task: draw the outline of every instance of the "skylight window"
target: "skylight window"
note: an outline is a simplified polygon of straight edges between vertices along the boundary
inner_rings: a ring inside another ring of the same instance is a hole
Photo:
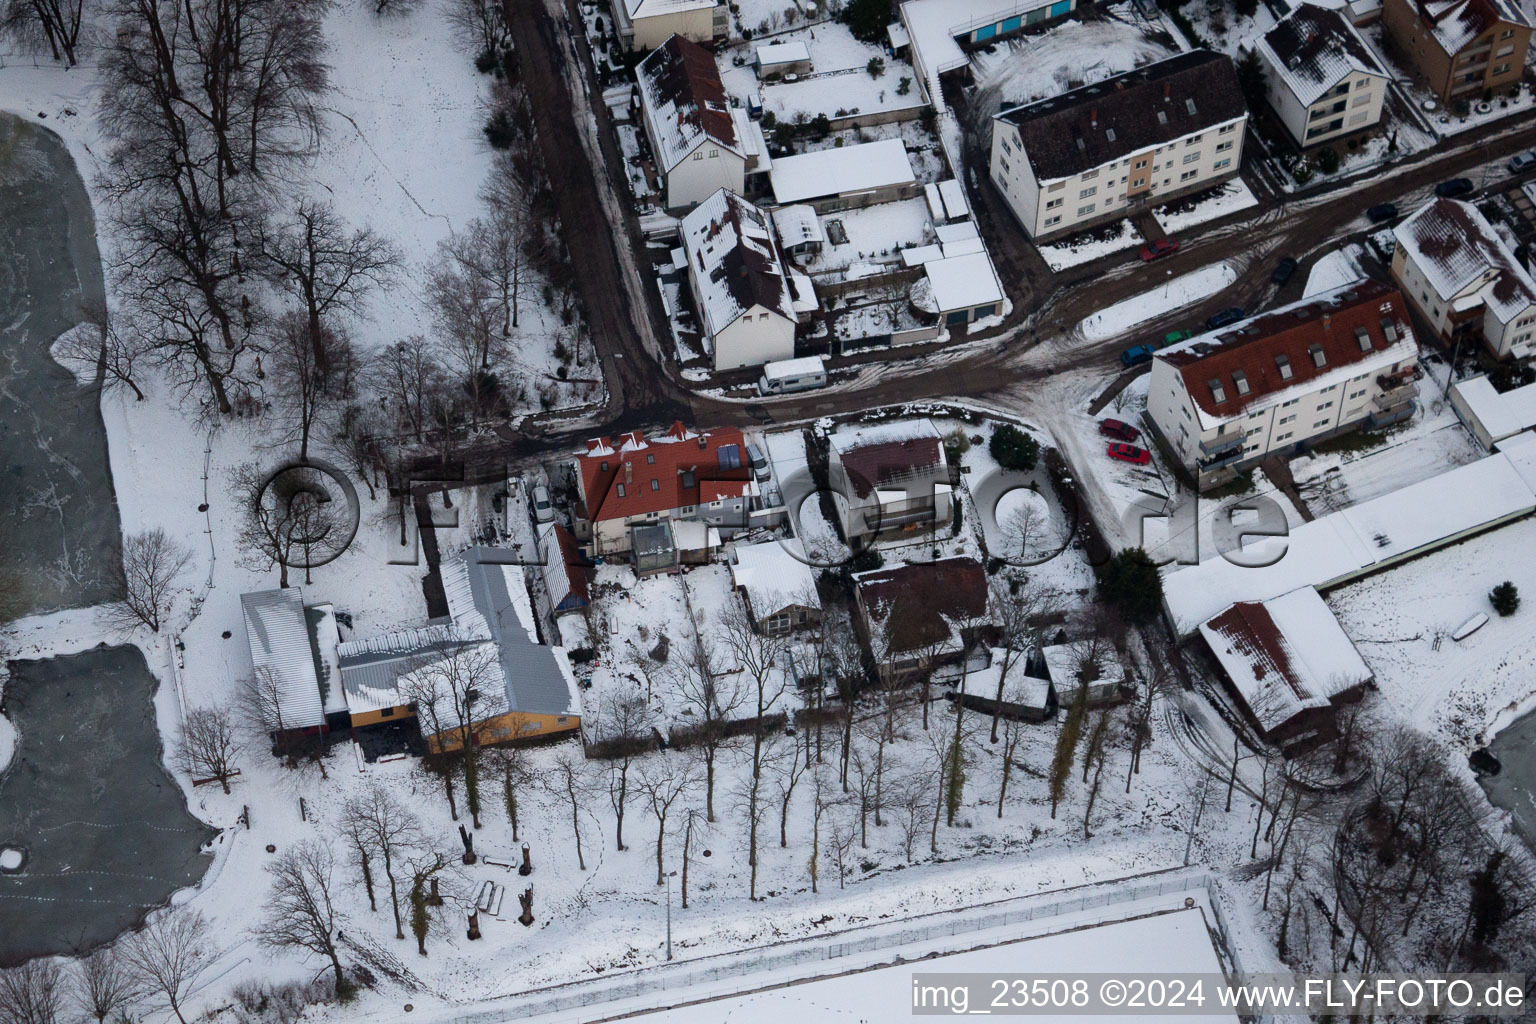
[[[1278,370],[1282,380],[1290,380],[1294,374],[1288,358],[1285,354],[1280,354],[1275,357]]]
[[[1165,125],[1168,123],[1168,118],[1166,110],[1159,110],[1157,113],[1159,123]]]
[[[1244,371],[1240,370],[1235,370],[1232,375],[1236,391],[1239,396],[1244,396],[1250,393],[1250,386]]]
[[[1360,347],[1361,351],[1370,351],[1372,347],[1372,342],[1367,329],[1363,326],[1355,328],[1355,334]],[[1396,325],[1384,317],[1380,322],[1384,335],[1389,343],[1395,343],[1397,339]]]
[[[1213,400],[1216,404],[1220,404],[1226,400],[1225,390],[1219,379],[1211,379],[1208,384]]]
[[[1107,140],[1113,142],[1116,138],[1115,130],[1111,127],[1106,129],[1106,136]]]
[[[1188,113],[1192,116],[1196,114],[1196,104],[1194,98],[1186,98],[1186,108]]]
[[[1325,352],[1323,348],[1320,344],[1314,344],[1309,347],[1309,354],[1313,362],[1315,367],[1320,368],[1326,366],[1327,361]]]

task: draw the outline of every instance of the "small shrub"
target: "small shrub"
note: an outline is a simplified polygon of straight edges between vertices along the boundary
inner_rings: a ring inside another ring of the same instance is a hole
[[[506,110],[497,110],[490,117],[483,130],[488,142],[494,149],[503,150],[509,149],[515,140],[516,133]]]
[[[1513,582],[1505,581],[1492,589],[1489,593],[1489,600],[1496,612],[1502,617],[1507,617],[1515,613],[1520,605],[1520,599],[1517,588]]]
[[[877,79],[884,75],[886,68],[885,62],[882,57],[876,56],[870,59],[866,66],[867,71],[871,77]]]
[[[912,86],[912,78],[909,76],[902,76],[896,90],[896,94],[900,96],[905,96],[909,94]]]
[[[498,66],[498,62],[495,54],[493,50],[487,48],[475,56],[474,65],[477,71],[482,74],[490,72]]]
[[[1334,174],[1340,167],[1340,155],[1331,147],[1325,147],[1316,154],[1316,162],[1319,170],[1325,174]]]
[[[1142,548],[1128,548],[1114,554],[1105,566],[1098,582],[1100,596],[1107,602],[1117,607],[1128,621],[1145,622],[1155,617],[1161,608],[1162,582],[1157,568],[1148,554]]]
[[[1038,461],[1039,451],[1039,444],[1033,437],[1011,424],[1003,424],[995,431],[989,444],[989,454],[1005,469],[1026,472],[1034,470]]]

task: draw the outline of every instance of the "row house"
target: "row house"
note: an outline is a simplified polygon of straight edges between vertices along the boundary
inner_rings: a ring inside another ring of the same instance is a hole
[[[1474,205],[1456,200],[1436,199],[1411,215],[1394,230],[1393,278],[1433,329],[1439,341],[1450,346],[1483,344],[1498,359],[1526,359],[1536,353],[1536,283]]]
[[[990,176],[1025,230],[1039,242],[1127,216],[1140,206],[1211,188],[1239,173],[1247,114],[1232,61],[1226,55],[1198,49],[1044,100],[1004,111],[994,116]]]
[[[1533,26],[1515,0],[1384,0],[1382,19],[1394,49],[1417,69],[1436,96],[1443,102],[1480,100],[1487,93],[1517,86],[1523,74]]]
[[[1303,3],[1261,38],[1255,49],[1265,70],[1267,100],[1295,142],[1305,148],[1371,128],[1380,121],[1390,79],[1351,23],[1339,11]]]
[[[1389,284],[1363,279],[1160,350],[1154,358],[1149,386],[1148,414],[1154,426],[1201,489],[1219,485],[1270,454],[1297,452],[1305,445],[1357,429],[1379,426],[1406,418],[1414,408],[1417,348],[1403,296]]]

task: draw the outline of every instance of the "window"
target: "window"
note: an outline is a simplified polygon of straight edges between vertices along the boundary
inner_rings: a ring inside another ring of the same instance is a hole
[[[651,487],[651,491],[655,492],[659,491],[659,480],[654,478],[650,481]]]
[[[646,457],[647,464],[654,464],[655,460],[654,453],[648,453]]]
[[[1308,351],[1311,359],[1315,367],[1321,368],[1325,366],[1327,362],[1325,352],[1323,348],[1320,344],[1314,344],[1309,347]]]
[[[1313,429],[1319,429],[1328,426],[1331,421],[1331,419],[1325,419],[1317,421],[1313,424]]]
[[[1185,103],[1188,114],[1192,116],[1196,114],[1197,110],[1195,101],[1192,97],[1186,99]],[[1196,141],[1199,137],[1195,136]]]
[[[1231,162],[1231,158],[1223,158],[1213,164],[1213,169],[1220,170],[1230,166]]]
[[[1348,397],[1348,401],[1354,401],[1367,394],[1366,390],[1362,389],[1362,390],[1351,392]]]
[[[1229,140],[1219,143],[1216,148],[1216,152],[1225,152],[1231,150],[1234,145],[1234,141]]]
[[[1239,396],[1247,395],[1250,391],[1250,386],[1247,380],[1245,372],[1241,370],[1237,370],[1232,373],[1234,385]]]
[[[381,718],[386,718],[394,716],[396,709],[393,707],[384,707],[386,708],[381,708],[379,713]]]
[[[1505,29],[1499,36],[1499,40],[1509,39],[1514,36],[1515,30],[1513,29]]]
[[[1045,208],[1048,210],[1059,208],[1063,204],[1064,200],[1063,198],[1057,198],[1048,201]]]
[[[1006,158],[999,157],[999,162],[1005,175],[1011,174],[1011,168]]]
[[[1179,180],[1182,182],[1187,181],[1196,177],[1200,174],[1197,168],[1196,170],[1192,170],[1182,173]]]
[[[1137,188],[1145,187],[1146,179],[1143,177],[1137,179],[1133,182],[1132,187]]]
[[[1116,134],[1114,128],[1108,128],[1106,131],[1106,137],[1108,141],[1112,142],[1116,140]]]
[[[1497,66],[1493,69],[1492,74],[1496,76],[1505,74],[1509,72],[1511,68],[1511,64],[1506,62]]]
[[[1293,422],[1296,418],[1295,414],[1290,414],[1290,415],[1280,418],[1279,425],[1284,425]]]
[[[1163,110],[1159,110],[1157,114],[1158,118],[1159,124],[1166,125],[1168,122],[1167,112]]]
[[[692,505],[682,506],[681,514],[686,515],[694,514],[695,506]]]
[[[1095,195],[1097,190],[1095,185],[1081,190],[1079,196],[1080,199],[1086,199]]]
[[[1062,215],[1058,215],[1048,218],[1044,223],[1044,227],[1050,227],[1059,223],[1062,219]]]
[[[1318,412],[1321,412],[1332,407],[1334,404],[1333,400],[1328,402],[1320,404],[1317,409]]]
[[[1080,179],[1086,181],[1096,179],[1100,171],[1096,170],[1085,171],[1080,175]]]
[[[702,149],[693,153],[692,159],[697,160],[702,160],[704,155]]]
[[[1062,190],[1065,188],[1066,182],[1063,180],[1051,184],[1048,189],[1049,192],[1054,193]]]
[[[600,464],[600,471],[605,473],[609,471],[611,465],[606,461],[602,461]]]
[[[1369,352],[1372,347],[1372,342],[1367,328],[1363,326],[1355,327],[1355,335],[1361,352]],[[1387,320],[1383,318],[1382,325],[1389,341],[1395,341],[1395,327]]]
[[[1198,152],[1185,155],[1182,160],[1182,165],[1188,165],[1196,162],[1201,159],[1201,154]]]
[[[617,496],[621,498],[625,497],[625,484],[616,484],[616,490]]]
[[[1368,93],[1364,95],[1357,95],[1355,99],[1351,102],[1351,107],[1359,107],[1364,106],[1370,103],[1372,98]]]
[[[1226,400],[1225,390],[1219,379],[1211,379],[1208,384],[1212,397],[1213,402],[1220,404]]]
[[[1223,126],[1219,130],[1219,134],[1228,134],[1233,133],[1236,129],[1236,124],[1228,124]]]
[[[1281,408],[1289,407],[1295,405],[1299,402],[1299,399],[1292,399],[1282,403]]]
[[[1003,150],[1007,153],[1012,154],[1012,148],[1007,138],[1005,137],[1000,137],[1000,143]]]
[[[1282,380],[1290,380],[1294,374],[1288,358],[1285,354],[1280,354],[1275,357],[1276,364]]]
[[[1079,207],[1076,214],[1079,218],[1093,213],[1096,207],[1096,204],[1087,204],[1087,205]]]

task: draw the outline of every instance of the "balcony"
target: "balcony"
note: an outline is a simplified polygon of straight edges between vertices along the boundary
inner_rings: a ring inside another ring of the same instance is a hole
[[[1220,454],[1196,460],[1197,469],[1202,473],[1214,471],[1236,463],[1244,457],[1244,448],[1239,444]]]
[[[1409,400],[1395,409],[1373,412],[1365,420],[1365,429],[1374,429],[1402,421],[1411,416],[1416,407],[1415,401]]]
[[[1209,457],[1221,456],[1234,450],[1240,453],[1245,439],[1244,435],[1240,433],[1233,433],[1219,436],[1212,440],[1202,440],[1199,445],[1201,453]]]
[[[915,508],[903,507],[907,503],[898,503],[897,507],[887,506],[884,510],[872,509],[863,515],[865,532],[874,533],[900,528],[907,529],[932,524],[936,518],[936,508],[931,504]]]

